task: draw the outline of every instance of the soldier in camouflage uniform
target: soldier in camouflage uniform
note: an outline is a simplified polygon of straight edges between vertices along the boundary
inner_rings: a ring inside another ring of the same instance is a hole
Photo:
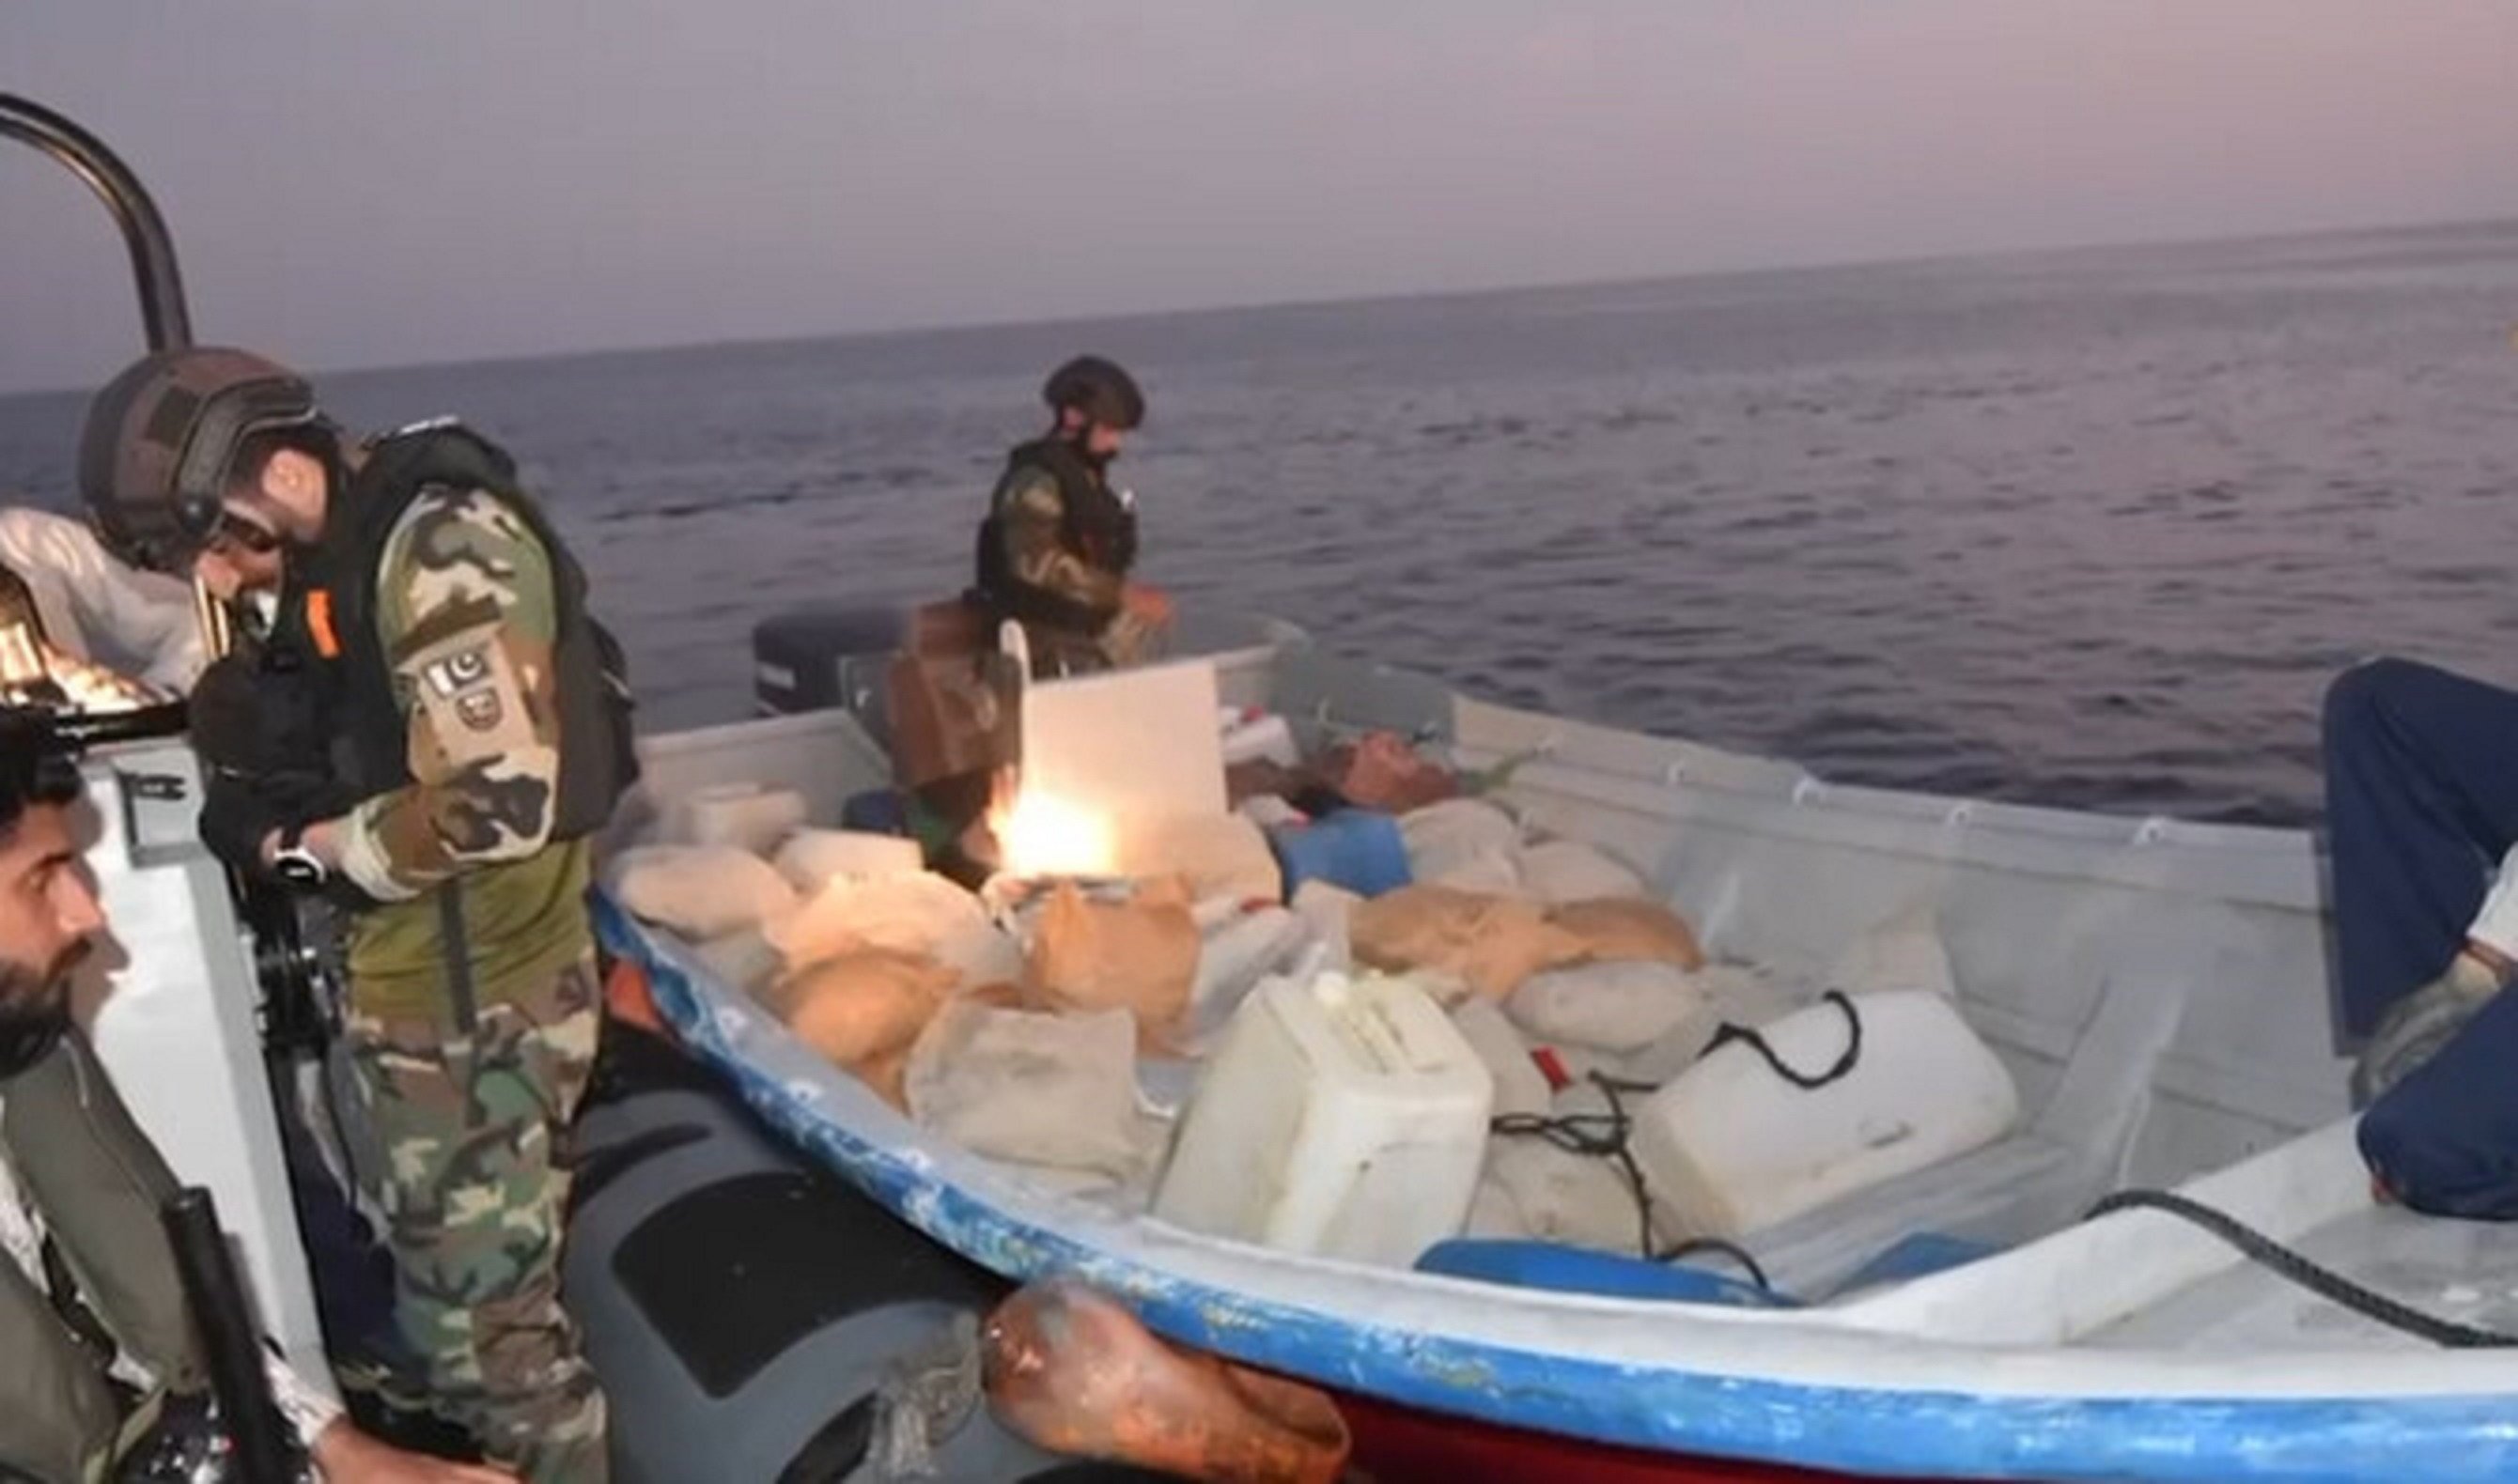
[[[1053,372],[1042,393],[1056,419],[1047,434],[1013,449],[978,533],[973,602],[993,620],[1013,618],[1022,622],[1037,673],[1055,675],[1122,665],[1148,658],[1172,617],[1165,596],[1129,578],[1138,554],[1137,520],[1132,498],[1108,488],[1107,467],[1144,416],[1144,396],[1122,367],[1089,355],[1069,361]]]
[[[453,425],[416,428],[345,448],[290,373],[239,353],[195,351],[144,361],[125,378],[208,382],[210,406],[163,456],[178,469],[222,468],[216,505],[186,517],[201,539],[281,540],[289,552],[289,584],[270,645],[294,684],[314,687],[342,810],[308,820],[241,785],[212,788],[202,829],[224,856],[300,886],[347,895],[345,1038],[382,1166],[361,1176],[384,1215],[398,1273],[396,1327],[435,1411],[473,1429],[492,1457],[539,1482],[605,1479],[604,1400],[558,1296],[565,1136],[594,1057],[600,1005],[586,905],[590,835],[633,774],[616,651],[585,610],[584,577],[493,446]],[[231,452],[199,454],[197,440],[221,432],[214,400],[241,384],[276,410],[230,420]],[[98,411],[127,445],[175,428],[145,394],[134,406],[106,405]]]

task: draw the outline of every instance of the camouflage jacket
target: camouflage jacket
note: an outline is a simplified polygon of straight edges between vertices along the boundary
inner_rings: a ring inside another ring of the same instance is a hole
[[[1112,492],[1100,473],[1067,443],[1050,436],[1014,447],[991,498],[977,555],[977,584],[1012,616],[1090,632],[1106,625],[1117,612],[1137,554],[1137,519],[1128,497]]]
[[[559,613],[551,557],[528,526],[494,493],[434,486],[415,496],[386,537],[375,592],[375,626],[408,740],[409,784],[362,802],[341,822],[343,873],[379,904],[352,924],[350,967],[355,998],[374,1014],[424,1008],[454,948],[444,939],[459,925],[478,997],[497,1000],[575,960],[588,943],[583,897],[588,873],[586,842],[552,843],[560,759],[558,684],[553,655]],[[435,887],[460,876],[459,924],[449,922],[446,904],[421,901]]]

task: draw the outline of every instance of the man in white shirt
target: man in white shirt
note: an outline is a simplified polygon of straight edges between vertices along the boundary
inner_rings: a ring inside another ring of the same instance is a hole
[[[107,924],[73,839],[70,810],[82,790],[74,768],[53,750],[39,721],[0,713],[0,1477],[73,1484],[109,1466],[114,1451],[131,1443],[129,1398],[200,1384],[199,1351],[155,1210],[175,1182],[127,1113],[69,1016],[68,978]],[[455,1464],[391,1448],[361,1431],[275,1358],[270,1366],[277,1399],[324,1479],[342,1484],[514,1484],[502,1469]]]
[[[2347,1039],[2365,1041],[2352,1082],[2355,1105],[2366,1106],[2439,1051],[2509,982],[2518,966],[2518,694],[2410,660],[2383,657],[2355,666],[2336,678],[2325,699],[2323,740],[2341,1023]]]
[[[30,592],[47,635],[59,648],[119,673],[178,695],[188,689],[207,661],[190,585],[175,577],[131,568],[114,559],[85,524],[42,510],[0,507],[0,564],[19,576]]]

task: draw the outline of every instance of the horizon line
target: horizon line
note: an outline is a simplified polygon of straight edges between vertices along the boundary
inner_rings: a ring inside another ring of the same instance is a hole
[[[2364,234],[2414,233],[2462,228],[2518,227],[2518,208],[2508,213],[2413,221],[2361,222],[2219,233],[2007,247],[1936,249],[1857,259],[1815,259],[1752,266],[1710,267],[1664,273],[1504,282],[1411,291],[1340,294],[1052,315],[1035,318],[946,320],[769,335],[737,335],[719,339],[642,342],[308,368],[317,377],[383,375],[409,371],[659,357],[703,350],[751,349],[1000,331],[1350,307],[1368,304],[1427,303],[1553,291],[1584,291],[1685,281],[1794,276],[1866,269],[2043,258],[2144,249],[2245,245]],[[0,389],[0,401],[92,393],[92,388],[57,385]]]

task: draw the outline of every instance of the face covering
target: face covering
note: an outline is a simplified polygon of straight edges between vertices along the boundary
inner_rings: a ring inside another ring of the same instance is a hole
[[[89,946],[83,943],[64,954],[48,973],[38,974],[15,964],[0,966],[0,1080],[12,1078],[34,1066],[54,1049],[70,1026],[69,979],[74,968],[89,954]]]

